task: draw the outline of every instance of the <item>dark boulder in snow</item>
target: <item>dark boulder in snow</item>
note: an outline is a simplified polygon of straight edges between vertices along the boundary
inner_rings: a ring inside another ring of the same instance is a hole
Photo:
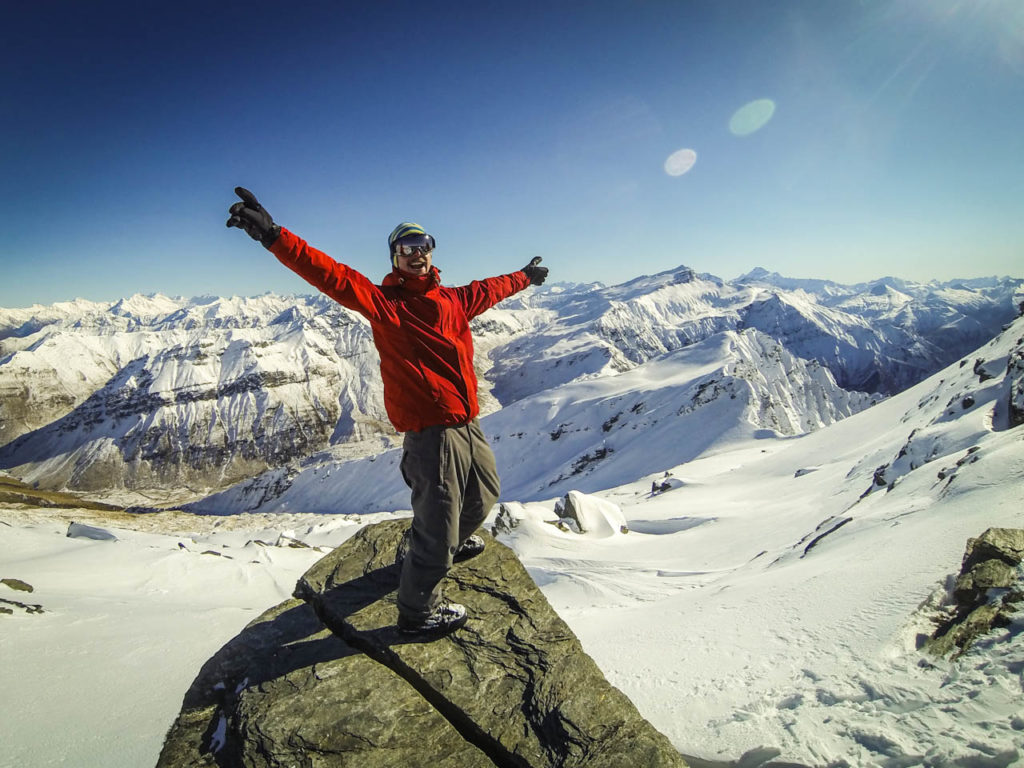
[[[15,578],[4,578],[0,580],[0,584],[16,591],[21,591],[30,593],[34,591],[34,587],[26,582]]]
[[[504,533],[510,533],[519,526],[520,520],[512,511],[509,505],[503,503],[498,505],[499,510],[497,514],[491,529],[492,536],[497,536]]]
[[[494,766],[539,767],[686,766],[681,756],[606,679],[548,603],[511,550],[482,533],[488,545],[480,556],[454,567],[446,583],[446,595],[468,606],[471,621],[461,631],[433,642],[412,641],[395,630],[398,571],[394,556],[409,521],[392,521],[369,526],[316,564],[298,582],[295,600],[282,604],[250,625],[205,665],[185,697],[184,707],[165,742],[158,768],[224,765],[271,766]]]
[[[938,628],[925,646],[935,655],[962,654],[981,636],[1012,623],[1012,614],[1016,613],[1024,599],[1024,581],[1021,576],[1021,565],[1024,558],[1024,529],[990,528],[979,537],[968,540],[962,566],[945,609],[945,614]]]
[[[1009,391],[1007,398],[1009,427],[1013,428],[1024,424],[1024,338],[1008,358],[1006,378]]]
[[[31,614],[43,613],[44,611],[41,605],[35,604],[29,604],[3,597],[0,597],[0,614],[7,615],[14,614],[16,610]],[[34,591],[34,587],[26,582],[15,578],[5,578],[0,580],[0,586],[19,592],[23,592],[30,593]]]

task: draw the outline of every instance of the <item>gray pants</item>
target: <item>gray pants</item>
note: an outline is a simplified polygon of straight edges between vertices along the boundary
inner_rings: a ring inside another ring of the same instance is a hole
[[[500,484],[494,456],[479,426],[476,419],[465,426],[432,427],[420,432],[405,433],[401,471],[412,492],[413,519],[409,552],[403,560],[398,597],[399,612],[407,619],[418,620],[425,619],[441,601],[440,583],[451,567],[454,552],[481,524],[499,496]]]

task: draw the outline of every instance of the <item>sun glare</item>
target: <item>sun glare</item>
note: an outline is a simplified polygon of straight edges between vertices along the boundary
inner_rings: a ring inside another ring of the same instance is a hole
[[[737,136],[746,136],[756,132],[766,125],[773,116],[775,109],[775,103],[770,99],[759,99],[747,103],[733,114],[729,122],[729,131]]]
[[[1000,58],[1019,75],[1024,75],[1024,4],[1013,10],[1002,27],[997,47]]]
[[[697,154],[693,149],[685,148],[672,153],[666,160],[664,166],[665,172],[671,176],[680,176],[688,172],[696,162]]]

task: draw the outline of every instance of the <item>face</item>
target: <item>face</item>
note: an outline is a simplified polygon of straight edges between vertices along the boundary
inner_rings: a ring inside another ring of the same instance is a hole
[[[399,270],[406,274],[414,276],[423,276],[430,272],[432,264],[432,252],[418,249],[408,255],[398,254],[397,259],[397,265]]]

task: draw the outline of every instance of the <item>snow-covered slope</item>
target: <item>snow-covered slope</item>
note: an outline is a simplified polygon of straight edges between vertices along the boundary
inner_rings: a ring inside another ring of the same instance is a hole
[[[553,501],[507,505],[519,527],[504,535],[605,672],[681,750],[708,759],[748,758],[740,764],[757,765],[772,758],[807,766],[1019,765],[1024,756],[1020,676],[1024,663],[1024,615],[988,636],[958,661],[938,660],[919,650],[959,569],[966,541],[993,526],[1024,528],[1024,322],[1022,318],[991,342],[909,390],[835,424],[794,439],[742,442],[671,469],[669,490],[652,494],[650,484],[665,477],[661,472],[599,493],[600,501],[618,506],[631,533],[602,537],[565,533],[546,523],[556,518]],[[665,437],[653,438],[644,447],[649,455],[667,449]]]
[[[81,301],[0,312],[0,466],[43,486],[82,489],[126,488],[144,492],[220,487],[328,448],[344,456],[376,453],[395,439],[384,412],[376,355],[365,321],[323,297],[181,298],[134,296],[107,305]],[[727,331],[754,329],[777,340],[795,357],[819,362],[846,389],[892,393],[920,379],[986,340],[1014,315],[1023,281],[1006,279],[921,286],[888,279],[864,286],[842,286],[822,281],[790,281],[759,271],[732,283],[684,267],[618,285],[547,286],[521,293],[473,321],[483,414],[562,385],[616,376]],[[805,417],[791,413],[783,418],[799,426]]]
[[[664,355],[620,375],[577,382],[529,397],[487,418],[483,425],[493,442],[502,472],[506,498],[525,500],[548,497],[574,488],[589,491],[622,484],[676,465],[733,442],[759,436],[794,436],[831,424],[871,405],[877,398],[842,390],[823,366],[796,358],[776,341],[754,330],[739,332],[727,331],[688,347]]]

